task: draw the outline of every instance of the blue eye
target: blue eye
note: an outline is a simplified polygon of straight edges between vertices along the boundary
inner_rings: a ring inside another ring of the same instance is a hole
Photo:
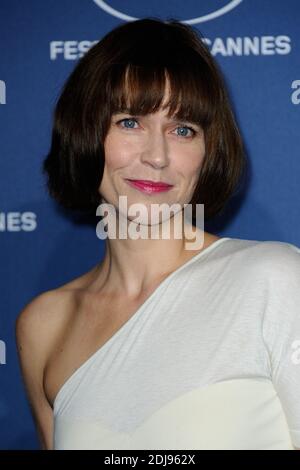
[[[117,124],[124,122],[124,121],[128,122],[132,121],[130,122],[137,122],[137,120],[135,119],[130,118],[126,118],[124,119],[123,119],[117,122]],[[134,128],[132,126],[128,127],[125,126],[125,129],[130,129]],[[122,125],[121,127],[123,127]]]
[[[180,137],[189,138],[194,136],[198,132],[193,129],[193,128],[186,126],[182,125],[184,126],[179,126],[175,129],[185,129],[191,131],[192,135],[190,136],[185,134],[184,136],[181,132],[181,135],[177,135]],[[139,122],[136,120],[138,119],[133,118],[124,118],[124,119],[117,121],[116,125],[117,124],[126,123],[130,122],[135,123]],[[132,125],[128,127],[126,126],[120,126],[127,130],[130,129],[134,129],[134,127]]]
[[[193,129],[189,127],[185,126],[180,126],[176,128],[179,129],[183,129],[190,130],[192,133],[192,135],[195,135],[196,133],[197,132]],[[188,137],[190,136],[182,135],[182,134],[180,136],[184,137]]]

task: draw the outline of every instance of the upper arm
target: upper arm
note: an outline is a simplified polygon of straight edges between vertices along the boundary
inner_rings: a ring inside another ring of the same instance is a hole
[[[16,320],[15,326],[16,342],[21,372],[29,403],[35,423],[41,444],[43,449],[53,449],[53,411],[45,395],[43,384],[43,378],[44,368],[51,346],[55,329],[54,324],[54,316],[50,314],[59,303],[54,301],[58,294],[49,291],[39,295],[23,308]]]

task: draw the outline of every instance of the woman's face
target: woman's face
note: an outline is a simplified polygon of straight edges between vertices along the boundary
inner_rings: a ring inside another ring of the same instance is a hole
[[[151,203],[160,204],[166,203],[170,206],[176,203],[182,206],[190,202],[198,179],[205,152],[204,133],[200,126],[187,122],[176,122],[166,116],[168,110],[159,110],[158,112],[144,116],[133,116],[123,113],[119,113],[112,116],[111,125],[104,143],[105,157],[105,164],[103,177],[99,190],[105,202],[112,204],[115,208],[119,209],[119,196],[127,196],[127,208],[136,203],[143,203],[146,207],[149,218]],[[146,193],[130,185],[126,180],[126,179],[147,180],[163,182],[173,185],[168,191],[160,192]],[[150,220],[143,220],[142,224],[150,225]],[[139,215],[138,212],[133,219]],[[125,216],[129,218],[126,212]]]

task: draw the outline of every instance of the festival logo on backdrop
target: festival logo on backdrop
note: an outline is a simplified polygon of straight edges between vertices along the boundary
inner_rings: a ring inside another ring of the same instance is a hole
[[[217,19],[236,11],[236,16],[245,15],[244,8],[238,8],[244,0],[227,1],[223,0],[213,0],[197,2],[193,0],[185,0],[183,11],[182,4],[176,0],[169,0],[162,10],[161,0],[152,0],[147,2],[115,0],[92,0],[91,4],[99,6],[99,13],[104,15],[108,14],[124,21],[133,21],[145,17],[175,19],[183,23],[194,25]],[[284,30],[272,35],[270,31],[266,34],[241,35],[224,37],[201,37],[213,56],[230,57],[236,57],[271,56],[276,55],[281,56],[290,54],[292,49],[291,39]],[[61,58],[65,60],[78,60],[95,44],[101,39],[87,38],[80,40],[73,38],[62,40],[58,38],[50,41],[50,59],[54,61]]]
[[[196,7],[194,1],[191,6],[193,9],[193,14],[198,16],[191,18],[182,18],[182,23],[197,24],[212,20],[225,14],[226,14],[238,6],[243,0],[232,0],[230,1],[222,1],[223,6],[219,7],[220,1],[210,1],[205,3],[210,5],[206,6],[200,5]],[[136,17],[129,15],[128,6],[121,5],[124,2],[97,0],[93,0],[100,8],[109,14],[123,20],[131,21],[139,19]],[[178,7],[178,3],[170,0],[167,5],[175,16],[177,13],[177,8],[178,14],[182,15],[182,4],[179,5],[180,9]],[[188,6],[186,1],[184,7],[185,13]],[[145,5],[143,5],[144,13],[142,16],[145,16]],[[116,4],[115,3],[120,3],[120,10]],[[150,5],[148,4],[151,8],[151,1]]]

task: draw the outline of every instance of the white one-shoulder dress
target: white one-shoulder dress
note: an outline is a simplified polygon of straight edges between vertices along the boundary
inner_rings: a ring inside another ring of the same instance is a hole
[[[246,240],[236,238],[222,237],[193,257],[166,278],[121,328],[68,378],[59,391],[54,402],[54,449],[150,449],[155,450],[248,449],[255,450],[292,449],[300,446],[300,249],[294,245],[282,242]]]

